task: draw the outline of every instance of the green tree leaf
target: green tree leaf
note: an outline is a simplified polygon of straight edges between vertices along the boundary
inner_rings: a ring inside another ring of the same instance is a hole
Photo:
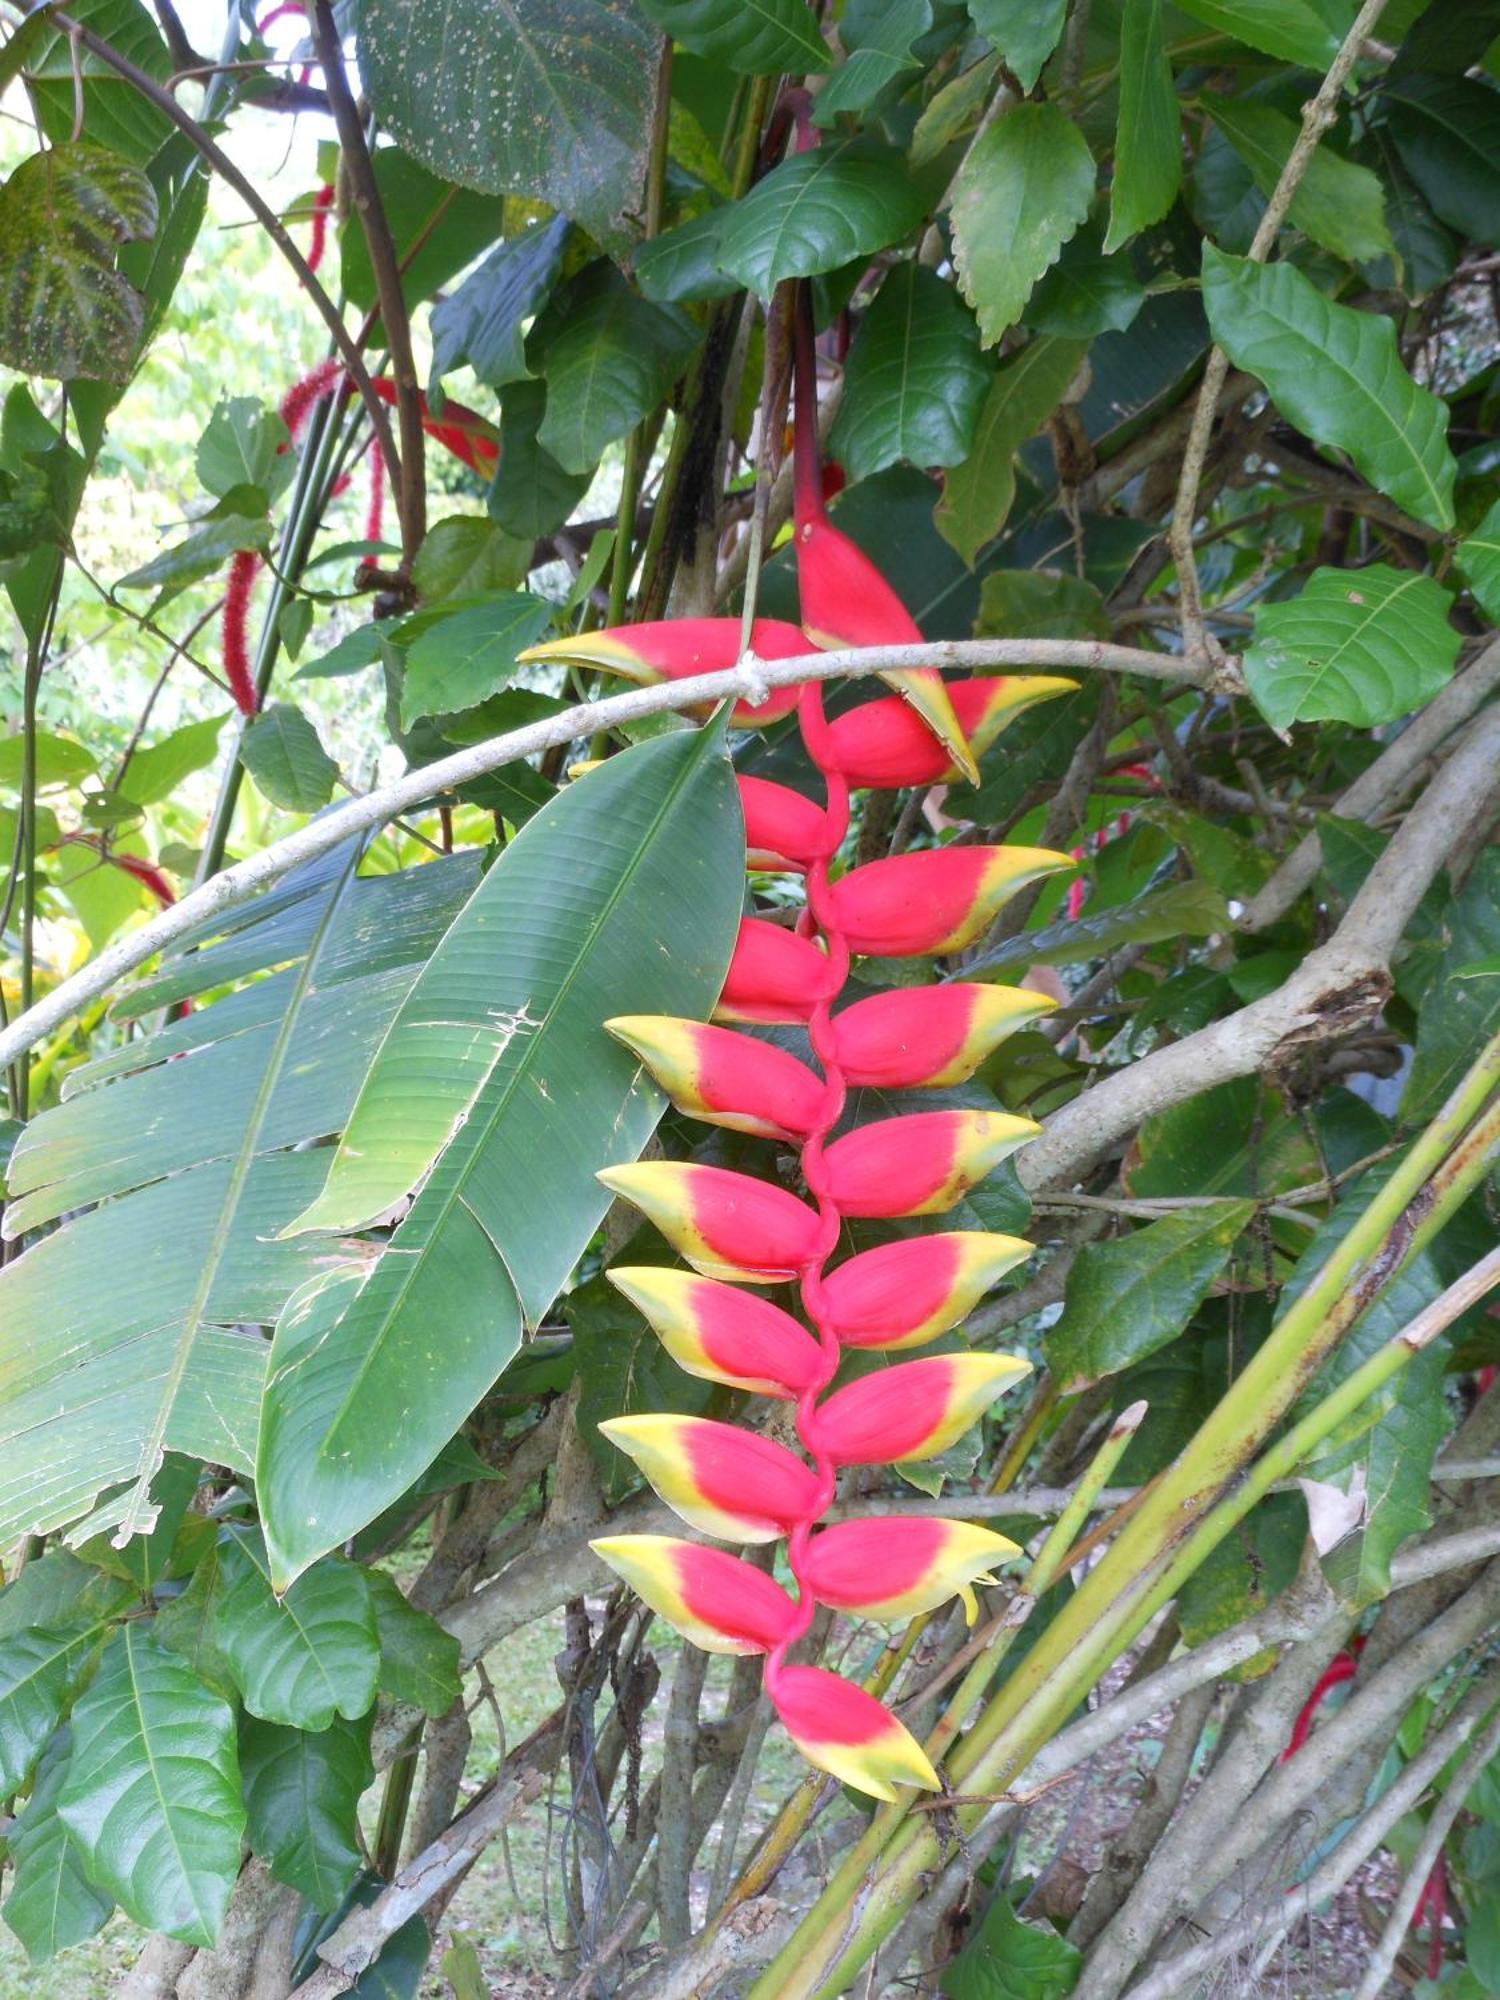
[[[529,551],[534,538],[549,534],[563,524],[586,492],[592,477],[592,468],[581,474],[567,473],[537,441],[547,402],[546,384],[539,382],[512,383],[507,389],[502,404],[501,455],[487,500],[490,517],[505,534],[520,539]]]
[[[1206,243],[1203,254],[1204,301],[1214,336],[1234,363],[1259,377],[1285,416],[1315,442],[1344,450],[1369,482],[1418,519],[1442,530],[1452,526],[1456,467],[1447,442],[1448,411],[1439,397],[1413,381],[1400,360],[1392,321],[1332,303],[1290,264],[1263,265],[1225,255]]]
[[[1443,915],[1445,941],[1419,1014],[1416,1047],[1402,1102],[1402,1120],[1419,1120],[1433,1115],[1500,1022],[1500,974],[1487,963],[1500,949],[1500,853],[1491,846],[1479,856],[1462,890]]]
[[[89,1877],[142,1926],[202,1947],[212,1946],[239,1871],[244,1823],[233,1714],[228,1704],[208,1691],[180,1658],[161,1647],[145,1627],[130,1624],[112,1638],[97,1676],[73,1709],[73,1751],[56,1810],[83,1855]]]
[[[840,21],[840,37],[846,58],[816,98],[814,116],[817,124],[830,127],[840,114],[864,112],[895,77],[922,67],[911,53],[913,42],[933,25],[930,0],[849,0]]]
[[[326,1730],[337,1714],[354,1721],[371,1710],[376,1694],[379,1658],[375,1615],[364,1571],[340,1558],[329,1557],[307,1569],[280,1598],[273,1594],[270,1567],[258,1534],[226,1528],[219,1539],[220,1584],[215,1603],[216,1638],[252,1716],[298,1729]]]
[[[1313,719],[1346,721],[1366,728],[1401,717],[1428,701],[1451,677],[1460,636],[1448,623],[1449,595],[1430,577],[1376,563],[1358,571],[1316,570],[1295,600],[1258,606],[1253,639],[1243,658],[1246,681],[1258,708],[1277,729]]]
[[[223,397],[218,401],[198,442],[194,465],[205,489],[221,499],[240,486],[254,487],[271,499],[289,484],[295,469],[287,426],[281,416],[253,397]]]
[[[1136,274],[1130,253],[1103,254],[1101,235],[1095,222],[1086,223],[1065,247],[1056,263],[1036,285],[1027,303],[1023,321],[1032,332],[1083,341],[1105,332],[1125,331],[1133,323],[1146,299],[1145,287]]]
[[[115,266],[119,245],[152,237],[157,225],[156,193],[141,169],[95,145],[76,143],[44,150],[23,161],[0,187],[0,361],[24,373],[66,381],[82,377],[121,383],[129,374],[142,339],[145,307],[140,293]]]
[[[477,191],[472,185],[454,186],[451,179],[434,172],[398,146],[378,146],[372,154],[372,172],[393,241],[400,270],[403,295],[411,305],[431,296],[501,236],[505,222],[505,205],[494,190]],[[346,297],[363,312],[374,312],[377,305],[377,287],[364,230],[357,222],[339,233],[339,269]],[[379,320],[373,338],[383,341]]]
[[[1500,500],[1496,500],[1471,535],[1460,542],[1455,553],[1457,565],[1480,608],[1492,622],[1500,623]]]
[[[498,11],[486,0],[362,0],[357,58],[378,121],[404,149],[440,177],[488,193],[517,193],[547,203],[577,220],[602,242],[618,239],[642,200],[657,69],[658,36],[626,0],[556,0],[525,14],[512,5]]]
[[[977,30],[990,41],[1025,90],[1029,93],[1060,39],[1067,10],[1067,0],[968,0],[968,10]]]
[[[844,396],[828,447],[855,481],[903,458],[919,466],[954,466],[967,455],[993,371],[980,359],[977,327],[951,285],[912,261],[888,274],[856,337],[847,361]]]
[[[369,1748],[370,1718],[353,1721],[338,1719],[322,1731],[308,1731],[247,1718],[241,1727],[239,1748],[249,1845],[266,1862],[276,1879],[299,1891],[312,1909],[323,1913],[339,1906],[361,1872],[364,1860],[358,1837],[358,1803],[375,1776]]]
[[[642,11],[679,45],[740,75],[804,74],[828,69],[832,57],[806,0],[641,0]]]
[[[1052,413],[1076,375],[1087,349],[1083,342],[1038,336],[1003,361],[992,380],[976,424],[972,447],[966,461],[945,473],[942,498],[933,515],[937,530],[971,568],[980,549],[997,535],[1007,519],[1015,495],[1015,454]]]
[[[6,1842],[13,1873],[12,1887],[2,1909],[5,1921],[23,1946],[33,1967],[47,1962],[59,1952],[94,1935],[107,1920],[114,1906],[110,1898],[94,1887],[84,1872],[81,1858],[55,1808],[67,1775],[71,1746],[71,1733],[64,1729],[55,1736],[41,1761],[29,1800],[7,1833]]]
[[[991,345],[1019,319],[1032,289],[1088,214],[1094,191],[1094,164],[1083,136],[1069,118],[1052,105],[1024,103],[1012,107],[985,132],[967,154],[955,188],[952,209],[955,260],[964,294],[977,312],[984,344]]]
[[[1028,964],[1072,965],[1096,958],[1125,944],[1160,942],[1177,937],[1205,937],[1228,927],[1229,917],[1222,892],[1209,882],[1175,882],[1134,899],[1023,933],[996,946],[966,968],[971,975],[1020,971]]]
[[[367,1573],[380,1650],[379,1687],[395,1701],[417,1705],[434,1718],[444,1715],[461,1693],[459,1642],[423,1611],[409,1602],[392,1577],[376,1569]]]
[[[926,195],[910,178],[900,156],[868,139],[857,138],[795,154],[768,173],[747,196],[724,211],[719,242],[718,265],[740,285],[766,300],[783,280],[833,271],[897,242],[913,230],[926,209]]]
[[[495,590],[510,590],[523,583],[529,567],[530,545],[513,539],[494,520],[471,515],[453,515],[437,522],[429,531],[412,565],[413,580],[426,606],[431,607],[446,599],[476,597]]]
[[[1434,212],[1463,236],[1500,248],[1500,94],[1483,83],[1459,77],[1404,76],[1382,93],[1379,101],[1400,158]]]
[[[1140,1360],[1178,1338],[1224,1268],[1234,1244],[1254,1213],[1252,1202],[1227,1200],[1169,1215],[1109,1242],[1084,1244],[1068,1273],[1062,1316],[1044,1338],[1048,1363],[1064,1394],[1074,1394]]]
[[[567,473],[581,474],[594,468],[607,445],[626,436],[661,400],[700,342],[701,330],[677,307],[657,305],[636,295],[610,261],[600,258],[560,292],[534,330],[527,353],[547,385],[546,407],[536,441]]]
[[[559,271],[570,227],[567,217],[558,216],[502,243],[463,283],[433,307],[430,319],[432,358],[429,388],[454,370],[467,365],[479,380],[494,389],[530,377],[524,353],[524,327],[549,295]]]
[[[186,724],[154,743],[136,749],[118,784],[118,797],[139,806],[154,805],[170,797],[189,776],[213,763],[219,753],[219,740],[226,718],[222,714]]]
[[[1385,217],[1383,193],[1379,179],[1372,171],[1340,156],[1324,143],[1313,152],[1287,214],[1288,222],[1337,255],[1357,264],[1397,254]],[[1290,118],[1258,99],[1213,96],[1209,100],[1210,115],[1245,164],[1259,192],[1270,197],[1301,128]]]
[[[243,550],[264,550],[269,546],[270,522],[263,514],[252,517],[230,514],[207,520],[186,538],[119,579],[116,589],[152,589],[161,592],[157,609],[191,584],[219,572],[234,553]]]
[[[1092,584],[1061,570],[994,570],[984,577],[974,631],[976,637],[1107,638],[1110,623],[1099,592]]]
[[[324,749],[314,724],[297,705],[274,701],[257,716],[240,742],[240,760],[262,794],[274,804],[293,811],[311,813],[328,803],[339,769]]]
[[[86,1668],[103,1626],[80,1630],[37,1628],[22,1630],[0,1640],[0,1795],[10,1796],[25,1783],[33,1765],[56,1728],[68,1698]]]
[[[418,978],[371,1068],[319,1198],[296,1225],[327,1230],[369,1220],[419,1188],[409,1212],[356,1295],[347,1280],[288,1309],[276,1333],[263,1422],[258,1486],[279,1581],[371,1520],[420,1474],[516,1351],[523,1319],[535,1325],[560,1289],[609,1202],[595,1169],[635,1157],[658,1119],[660,1099],[631,1058],[601,1031],[604,1019],[623,1011],[704,1017],[718,992],[734,941],[742,898],[743,839],[721,733],[712,730],[663,736],[612,759],[557,797],[508,846]]]
[[[1126,0],[1120,29],[1120,99],[1109,225],[1103,248],[1110,253],[1167,213],[1176,198],[1182,175],[1182,144],[1179,109],[1165,42],[1162,15],[1163,0]]]
[[[158,158],[173,132],[166,116],[105,60],[84,48],[74,49],[70,35],[54,32],[40,49],[29,51],[24,62],[29,88],[45,133],[55,145],[67,142],[75,129],[79,80],[83,89],[84,125],[93,143],[144,167]],[[157,82],[166,86],[175,66],[155,21],[142,0],[82,0],[69,17],[93,31]]]
[[[700,302],[728,296],[735,288],[734,282],[719,267],[719,242],[723,223],[731,209],[717,206],[687,220],[665,234],[641,246],[634,259],[634,271],[638,286],[647,299],[663,304]]]
[[[506,592],[426,625],[405,652],[401,705],[402,728],[409,729],[423,716],[458,713],[477,706],[510,681],[518,653],[537,641],[547,629],[554,607],[545,600],[523,593]]]
[[[1004,1893],[994,1896],[978,1929],[942,1973],[939,1989],[952,2000],[1063,2000],[1074,1988],[1083,1955],[1047,1924],[1032,1924],[1019,1917]]]
[[[1320,72],[1328,69],[1339,47],[1339,39],[1317,7],[1308,0],[1176,0],[1183,13],[1279,60]]]

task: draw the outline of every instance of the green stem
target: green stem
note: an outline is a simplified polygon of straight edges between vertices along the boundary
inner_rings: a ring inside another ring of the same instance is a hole
[[[373,1848],[374,1871],[384,1880],[393,1880],[399,1867],[401,1847],[413,1789],[423,1725],[418,1724],[407,1734],[387,1775],[382,1795]]]

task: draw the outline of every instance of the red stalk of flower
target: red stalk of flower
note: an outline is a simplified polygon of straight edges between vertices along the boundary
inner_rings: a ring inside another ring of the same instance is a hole
[[[1304,1746],[1310,1734],[1318,1709],[1332,1689],[1352,1679],[1356,1675],[1359,1654],[1364,1644],[1364,1637],[1360,1634],[1352,1640],[1349,1648],[1336,1654],[1315,1684],[1297,1717],[1287,1744],[1277,1761],[1284,1764]]]

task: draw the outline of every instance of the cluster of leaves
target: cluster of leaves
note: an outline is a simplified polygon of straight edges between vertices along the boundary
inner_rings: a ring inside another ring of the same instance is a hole
[[[698,529],[744,522],[776,288],[806,278],[842,373],[828,445],[848,479],[837,522],[881,565],[930,639],[1177,637],[1166,530],[1196,385],[1215,344],[1233,368],[1200,497],[1199,569],[1211,635],[1242,658],[1245,700],[1097,676],[1013,723],[936,835],[914,809],[896,822],[919,841],[964,828],[1083,853],[1087,903],[1044,890],[963,971],[1087,994],[1064,1036],[1028,1033],[949,1101],[1049,1115],[1093,1081],[1278,988],[1353,899],[1389,836],[1337,811],[1338,796],[1500,618],[1496,330],[1484,281],[1500,236],[1500,132],[1490,9],[1392,0],[1269,247],[1256,234],[1353,9],[1337,0],[1092,0],[847,0],[821,17],[805,0],[534,0],[524,21],[481,0],[362,0],[355,51],[378,135],[370,172],[428,360],[427,408],[462,393],[500,433],[493,474],[460,480],[389,603],[304,659],[318,619],[348,619],[350,547],[323,532],[329,495],[369,437],[358,402],[333,401],[295,447],[274,408],[235,393],[204,414],[188,533],[115,582],[111,611],[165,651],[192,593],[248,548],[275,564],[259,659],[307,684],[379,676],[392,744],[411,766],[560,710],[569,687],[516,661],[542,634],[598,623],[615,577],[660,616],[676,573],[711,598]],[[628,1491],[594,1426],[626,1410],[706,1407],[712,1391],[660,1363],[645,1324],[600,1279],[601,1168],[639,1153],[661,1102],[598,1024],[613,1013],[705,1014],[721,983],[742,901],[742,850],[724,736],[646,726],[572,786],[565,751],[508,765],[443,803],[457,850],[433,858],[406,836],[345,847],[186,937],[85,1036],[48,1049],[4,1131],[7,1237],[27,1247],[1,1272],[0,1545],[64,1536],[0,1595],[0,1797],[18,1794],[5,1918],[38,1960],[94,1930],[116,1901],[148,1927],[210,1941],[247,1845],[322,1918],[362,1892],[356,1824],[377,1694],[440,1714],[457,1695],[457,1650],[369,1560],[425,1520],[436,1492],[490,1475],[459,1433],[516,1414],[569,1388],[611,1504]],[[18,373],[0,421],[0,569],[34,706],[0,760],[8,1003],[32,986],[35,920],[71,910],[96,949],[141,913],[140,862],[181,884],[229,835],[182,801],[185,783],[223,757],[279,813],[315,813],[349,772],[288,687],[229,745],[218,713],[110,757],[87,731],[33,727],[56,594],[109,419],[193,255],[205,186],[189,137],[39,12],[0,45],[0,83],[22,78],[47,142],[0,186],[0,361]],[[1077,1252],[1056,1323],[1027,1327],[1065,1402],[1150,1402],[1124,1475],[1166,1467],[1365,1200],[1385,1154],[1434,1109],[1500,1016],[1500,865],[1466,846],[1408,926],[1379,1032],[1293,1073],[1229,1083],[1153,1115],[1088,1190],[1119,1204],[1110,1234]],[[1433,1460],[1452,1424],[1444,1377],[1489,1360],[1494,1328],[1471,1314],[1308,1470],[1367,1504],[1327,1571],[1353,1609],[1384,1594],[1394,1551],[1426,1523]],[[1186,1586],[1178,1619],[1189,1644],[1238,1620],[1290,1577],[1307,1527],[1301,1501],[1277,1495]],[[1310,1394],[1326,1390],[1475,1258],[1489,1223],[1478,1199],[1414,1263]],[[139,0],[90,0],[72,13],[160,83],[177,65]],[[375,269],[356,205],[338,225],[338,291],[378,351]],[[1319,836],[1318,876],[1269,927],[1233,924],[1303,833]],[[666,1153],[781,1176],[774,1145],[666,1120]],[[943,1226],[1049,1232],[1006,1173]],[[793,731],[739,738],[739,771],[807,777]],[[607,524],[576,517],[626,456],[626,506]],[[1050,1938],[1027,1992],[1065,1992],[1074,1959]],[[771,554],[758,608],[792,613],[790,566]],[[983,1934],[1009,1961],[1017,1918],[997,1902]],[[258,72],[219,108],[256,118]],[[561,1336],[541,1366],[522,1340],[545,1322]],[[986,1443],[977,1435],[943,1471],[966,1477]],[[866,962],[859,991],[905,976]]]

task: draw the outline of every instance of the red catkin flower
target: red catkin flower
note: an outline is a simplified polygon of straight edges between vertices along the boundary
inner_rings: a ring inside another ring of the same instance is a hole
[[[248,638],[249,605],[252,587],[262,562],[258,551],[244,550],[232,555],[227,572],[221,621],[221,660],[230,693],[241,714],[248,718],[254,718],[260,704],[253,677]]]
[[[324,184],[318,188],[313,198],[309,246],[306,262],[310,271],[316,274],[324,259],[327,245],[328,221],[335,195],[333,184]]]

